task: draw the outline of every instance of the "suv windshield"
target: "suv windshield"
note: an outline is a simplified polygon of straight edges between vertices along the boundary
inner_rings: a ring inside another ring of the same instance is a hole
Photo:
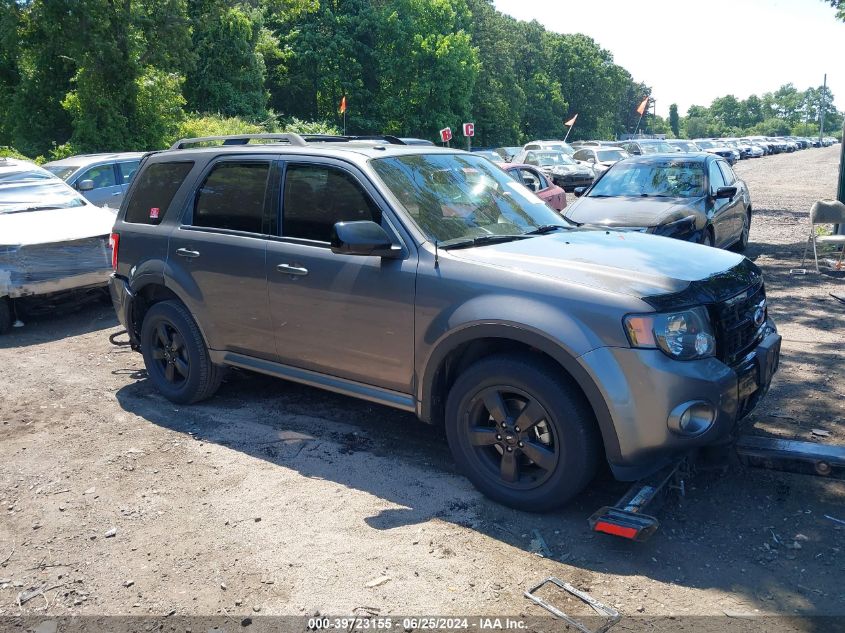
[[[29,172],[27,178],[10,182],[7,174],[0,175],[0,214],[39,210],[67,208],[85,206],[84,200],[77,195],[63,181],[35,172]]]
[[[704,195],[704,169],[702,163],[667,159],[660,162],[622,162],[615,165],[596,183],[588,194],[588,197],[607,197],[628,196],[651,197],[695,197]]]
[[[400,202],[409,216],[429,239],[436,240],[445,246],[468,239],[492,236],[522,236],[547,225],[566,226],[566,221],[523,185],[486,159],[470,155],[442,154],[420,154],[373,160],[372,164],[378,176]]]
[[[655,143],[640,143],[641,150],[644,154],[667,153],[671,153],[676,150],[669,144],[665,142],[657,142]]]

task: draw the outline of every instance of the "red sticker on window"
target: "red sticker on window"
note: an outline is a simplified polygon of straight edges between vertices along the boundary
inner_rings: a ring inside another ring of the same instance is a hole
[[[150,219],[157,219],[159,218],[160,208],[154,207],[150,209],[150,213],[149,215]]]

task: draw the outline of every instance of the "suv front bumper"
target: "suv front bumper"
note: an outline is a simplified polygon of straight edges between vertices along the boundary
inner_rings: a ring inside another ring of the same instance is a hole
[[[780,338],[772,323],[770,331],[762,341],[737,364],[730,366],[715,358],[690,361],[673,360],[658,350],[623,348],[598,348],[579,358],[602,393],[609,410],[618,445],[605,441],[610,466],[617,479],[632,481],[648,475],[680,456],[696,448],[729,442],[733,437],[737,422],[751,411],[767,391],[779,364]],[[714,422],[707,430],[696,435],[684,435],[670,428],[669,417],[677,407],[691,401],[702,401],[710,404],[716,411]]]

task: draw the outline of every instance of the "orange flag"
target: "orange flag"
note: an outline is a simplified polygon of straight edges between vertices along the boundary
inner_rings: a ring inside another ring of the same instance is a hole
[[[636,110],[638,114],[643,115],[645,111],[649,101],[650,95],[645,97],[641,104],[640,104]]]
[[[566,126],[570,126],[570,127],[575,124],[578,114],[576,113],[573,117],[564,123]]]
[[[339,110],[341,114],[345,113],[347,109],[347,107],[346,96],[344,95],[341,100]]]

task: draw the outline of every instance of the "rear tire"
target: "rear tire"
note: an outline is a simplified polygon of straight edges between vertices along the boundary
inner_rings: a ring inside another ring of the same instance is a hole
[[[6,297],[0,297],[0,335],[8,332],[12,325],[12,317],[10,300]]]
[[[177,301],[169,300],[154,304],[147,312],[143,321],[140,337],[141,350],[149,377],[160,393],[173,402],[181,404],[191,404],[211,397],[219,387],[222,376],[222,369],[212,364],[203,338],[198,326],[184,305]]]
[[[706,246],[713,247],[715,246],[715,241],[713,232],[712,227],[706,227],[702,239],[701,244]]]
[[[593,413],[581,393],[563,380],[557,367],[526,356],[493,356],[476,362],[459,376],[449,394],[446,405],[446,434],[453,456],[465,474],[480,491],[495,501],[519,510],[546,511],[562,506],[583,490],[595,475],[601,458],[602,444]]]

